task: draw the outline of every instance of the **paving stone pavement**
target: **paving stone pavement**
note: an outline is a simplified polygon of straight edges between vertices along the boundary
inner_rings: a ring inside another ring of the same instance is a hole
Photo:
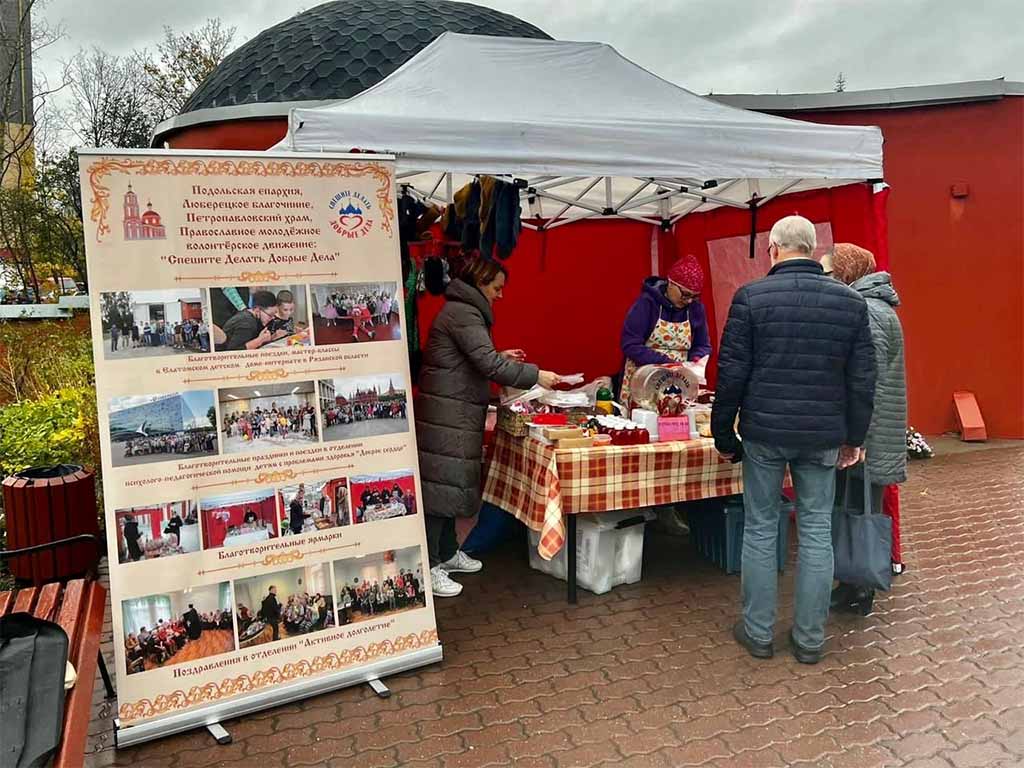
[[[648,534],[642,582],[598,597],[583,591],[578,606],[567,606],[562,584],[530,570],[519,547],[486,558],[486,574],[465,577],[462,598],[437,602],[444,664],[390,678],[391,699],[377,699],[366,686],[346,689],[225,723],[235,743],[219,748],[205,732],[191,732],[115,753],[111,746],[110,705],[96,704],[90,766],[215,767],[339,766],[432,768],[636,766],[734,768],[783,766],[949,768],[1007,768],[1024,764],[1024,646],[1024,446],[942,457],[912,465],[912,477],[903,490],[904,545],[909,569],[869,618],[837,617],[830,619],[828,653],[818,666],[800,666],[785,651],[768,661],[754,661],[731,640],[730,629],[738,611],[738,580],[700,561],[684,540]],[[792,563],[785,574],[778,635],[784,638],[792,611]]]

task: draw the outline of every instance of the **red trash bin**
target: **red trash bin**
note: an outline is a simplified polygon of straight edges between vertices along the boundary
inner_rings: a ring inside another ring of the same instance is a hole
[[[99,535],[94,475],[78,465],[65,465],[31,468],[3,480],[3,497],[7,531],[7,548],[13,550],[44,544],[82,534]],[[96,566],[99,558],[98,546],[93,542],[86,541],[9,559],[6,564],[14,577],[38,585],[83,574]]]

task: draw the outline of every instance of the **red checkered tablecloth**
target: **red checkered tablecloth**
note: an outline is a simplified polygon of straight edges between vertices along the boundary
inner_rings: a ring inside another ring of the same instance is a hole
[[[563,515],[638,508],[742,493],[742,465],[721,461],[711,439],[632,446],[557,450],[534,439],[513,437],[498,430],[483,492],[483,499],[512,514],[541,535],[538,551],[547,560],[558,554],[565,541]]]

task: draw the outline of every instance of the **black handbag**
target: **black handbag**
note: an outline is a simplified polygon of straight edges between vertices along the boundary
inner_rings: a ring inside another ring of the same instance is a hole
[[[855,478],[848,476],[842,499],[833,509],[832,536],[834,555],[834,576],[840,582],[862,588],[887,591],[891,588],[892,574],[892,519],[872,509],[870,478],[867,465],[863,463],[863,509],[857,509],[851,502],[851,489]]]
[[[68,653],[68,637],[59,625],[38,619],[28,613],[14,613],[0,618],[0,708],[3,712],[0,723],[0,768],[39,768],[49,763],[61,740],[65,695],[64,683]],[[91,684],[90,680],[80,684]]]

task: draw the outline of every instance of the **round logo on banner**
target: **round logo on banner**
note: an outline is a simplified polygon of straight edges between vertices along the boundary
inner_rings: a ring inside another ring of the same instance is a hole
[[[369,199],[360,193],[346,190],[334,195],[329,204],[332,213],[331,226],[339,235],[351,239],[363,237],[371,231],[374,221],[371,214],[373,207]]]

